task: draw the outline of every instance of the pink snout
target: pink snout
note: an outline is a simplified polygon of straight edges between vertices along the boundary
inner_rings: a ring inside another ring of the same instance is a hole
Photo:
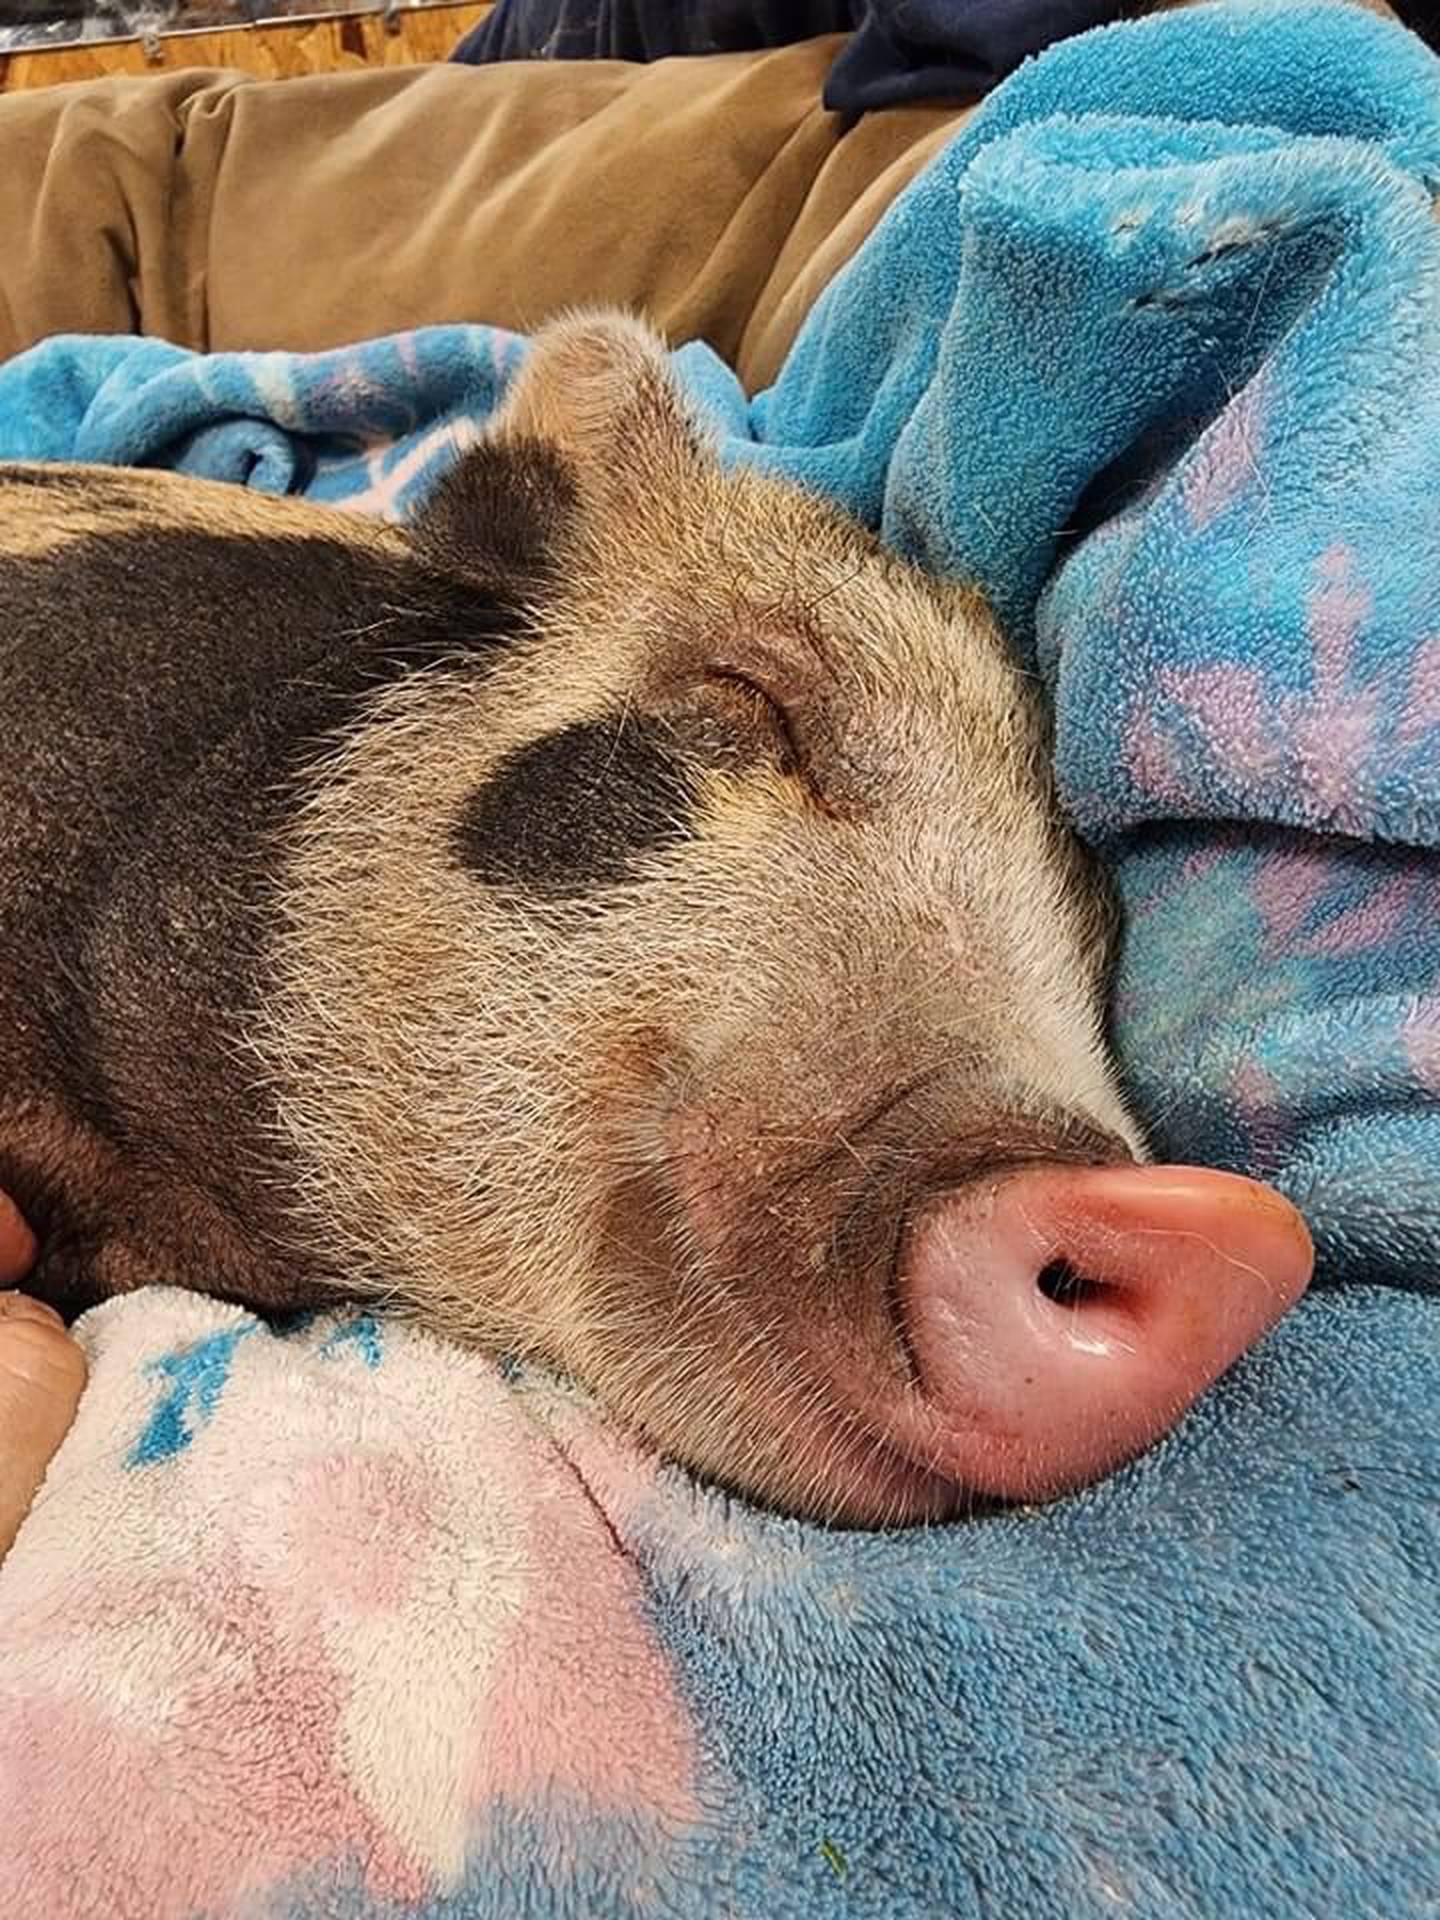
[[[1280,1194],[1245,1178],[1188,1167],[1073,1167],[1046,1164],[945,1195],[921,1216],[907,1238],[900,1269],[901,1314],[922,1387],[923,1411],[888,1428],[892,1439],[974,1493],[1005,1499],[1048,1499],[1106,1474],[1159,1438],[1203,1391],[1291,1307],[1309,1283],[1314,1251],[1303,1218]]]

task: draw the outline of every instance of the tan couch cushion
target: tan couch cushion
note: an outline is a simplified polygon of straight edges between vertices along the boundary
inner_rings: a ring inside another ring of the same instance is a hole
[[[760,54],[663,61],[648,67],[593,62],[378,70],[267,82],[209,71],[101,81],[0,97],[0,355],[60,330],[145,332],[199,348],[320,348],[398,328],[445,321],[488,321],[527,330],[575,302],[618,301],[645,308],[676,342],[702,337],[753,380],[771,376],[812,298],[958,119],[941,108],[870,116],[847,133],[819,99],[837,41],[832,37]]]

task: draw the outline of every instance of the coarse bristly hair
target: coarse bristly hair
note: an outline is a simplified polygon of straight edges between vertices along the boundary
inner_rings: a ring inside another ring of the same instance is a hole
[[[831,507],[753,471],[723,470],[677,392],[658,342],[636,321],[581,314],[540,335],[492,431],[491,447],[541,449],[553,464],[553,573],[536,591],[520,638],[482,675],[440,662],[375,694],[316,766],[285,838],[268,988],[254,1038],[308,1218],[323,1223],[345,1284],[402,1302],[448,1333],[559,1364],[687,1465],[753,1495],[835,1520],[891,1521],[941,1511],[948,1496],[889,1457],[835,1384],[849,1367],[914,1393],[888,1292],[897,1236],[916,1197],[970,1167],[1064,1151],[1067,1117],[1137,1146],[1102,1045],[1101,1013],[1110,924],[1103,888],[1056,815],[1043,706],[974,592],[923,578]],[[456,553],[467,536],[462,475],[416,535]]]

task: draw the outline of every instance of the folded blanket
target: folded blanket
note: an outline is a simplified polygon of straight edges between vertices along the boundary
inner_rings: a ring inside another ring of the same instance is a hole
[[[303,492],[315,499],[394,520],[404,519],[434,482],[477,437],[480,426],[523,354],[523,340],[500,329],[458,326],[423,329],[354,348],[309,355],[275,353],[202,356],[159,340],[59,336],[0,366],[0,457],[23,460],[68,459],[97,464],[164,466],[273,493]]]
[[[828,1534],[749,1512],[639,1458],[575,1396],[359,1314],[274,1333],[225,1306],[167,1295],[115,1302],[89,1317],[93,1392],[0,1579],[0,1880],[43,1914],[727,1915],[1344,1916],[1390,1920],[1434,1897],[1440,1487],[1435,1233],[1440,1065],[1435,843],[1440,776],[1440,366],[1436,362],[1440,68],[1410,36],[1343,7],[1239,4],[1169,15],[1071,40],[1013,77],[900,203],[816,310],[774,389],[753,403],[703,350],[678,359],[733,458],[764,461],[837,496],[930,564],[978,576],[1054,693],[1064,798],[1112,864],[1128,911],[1115,1028],[1132,1087],[1162,1150],[1267,1172],[1308,1209],[1330,1279],[1145,1462],[1061,1508],[890,1538]],[[144,342],[56,342],[0,370],[0,452],[181,464],[401,516],[482,419],[521,344],[474,328],[410,336],[333,356],[194,359]]]

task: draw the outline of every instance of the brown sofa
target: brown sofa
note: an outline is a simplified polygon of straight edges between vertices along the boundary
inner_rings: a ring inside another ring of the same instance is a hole
[[[964,119],[967,108],[906,109],[870,116],[847,129],[819,101],[836,40],[825,38],[762,54],[669,60],[644,68],[612,63],[389,69],[268,82],[216,71],[106,80],[0,97],[0,357],[55,331],[144,332],[198,348],[320,348],[410,325],[478,320],[527,329],[577,301],[642,305],[675,342],[705,338],[756,388],[769,382],[815,294],[854,251],[886,206]]]

